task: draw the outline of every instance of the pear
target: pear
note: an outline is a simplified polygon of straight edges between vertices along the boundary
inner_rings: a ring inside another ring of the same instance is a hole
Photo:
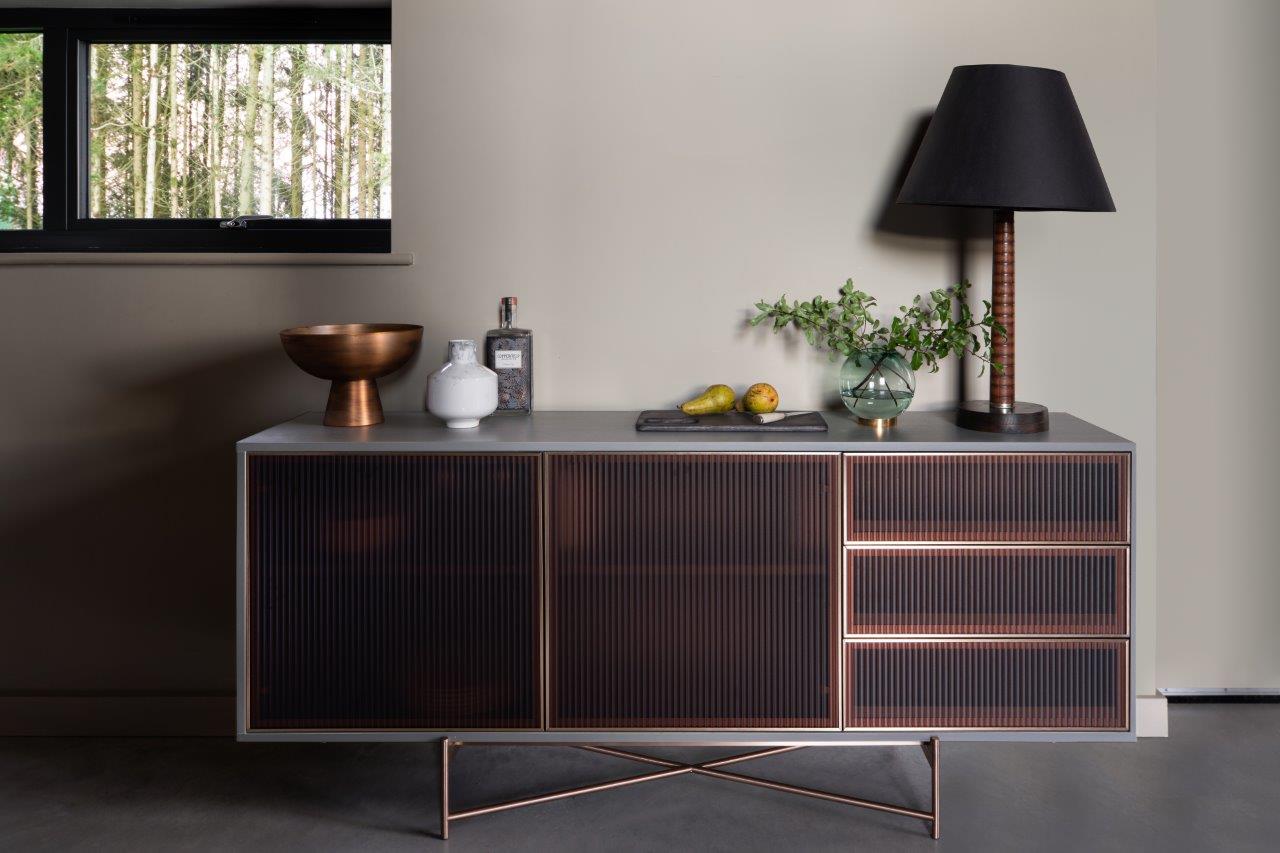
[[[752,385],[743,396],[741,400],[742,408],[747,412],[755,414],[773,413],[779,405],[779,394],[774,387],[766,383],[758,383]]]
[[[701,415],[725,413],[733,408],[735,397],[733,389],[726,385],[716,384],[710,386],[700,395],[682,404],[679,409],[687,415]]]

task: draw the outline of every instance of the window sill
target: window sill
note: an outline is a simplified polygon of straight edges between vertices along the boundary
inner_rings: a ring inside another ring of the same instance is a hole
[[[413,266],[415,259],[412,252],[383,253],[210,252],[0,252],[0,266],[310,266]]]

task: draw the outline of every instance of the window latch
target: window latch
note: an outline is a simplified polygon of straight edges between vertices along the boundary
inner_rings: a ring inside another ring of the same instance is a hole
[[[271,215],[263,215],[240,215],[228,220],[222,220],[218,223],[220,228],[238,228],[243,229],[248,227],[248,222],[258,220],[269,220],[275,218]]]

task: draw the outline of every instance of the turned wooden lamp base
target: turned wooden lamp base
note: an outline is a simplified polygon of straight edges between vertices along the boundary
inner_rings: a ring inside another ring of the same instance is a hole
[[[957,425],[966,429],[995,433],[1026,434],[1046,431],[1049,425],[1047,408],[1039,404],[1017,401],[1010,407],[1000,407],[992,404],[988,401],[966,401],[957,408]]]
[[[994,210],[993,226],[992,312],[997,323],[1005,330],[1004,334],[992,333],[992,360],[1001,366],[990,370],[990,400],[963,402],[958,406],[956,423],[962,428],[992,433],[1025,434],[1048,431],[1049,424],[1047,408],[1039,404],[1016,401],[1014,388],[1015,264],[1014,213],[1011,209]]]

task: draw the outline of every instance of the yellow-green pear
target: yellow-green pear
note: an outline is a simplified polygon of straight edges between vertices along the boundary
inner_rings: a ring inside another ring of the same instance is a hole
[[[700,395],[686,402],[680,406],[681,411],[688,415],[702,415],[724,413],[729,411],[733,408],[735,397],[733,389],[726,385],[716,384],[710,386]]]

